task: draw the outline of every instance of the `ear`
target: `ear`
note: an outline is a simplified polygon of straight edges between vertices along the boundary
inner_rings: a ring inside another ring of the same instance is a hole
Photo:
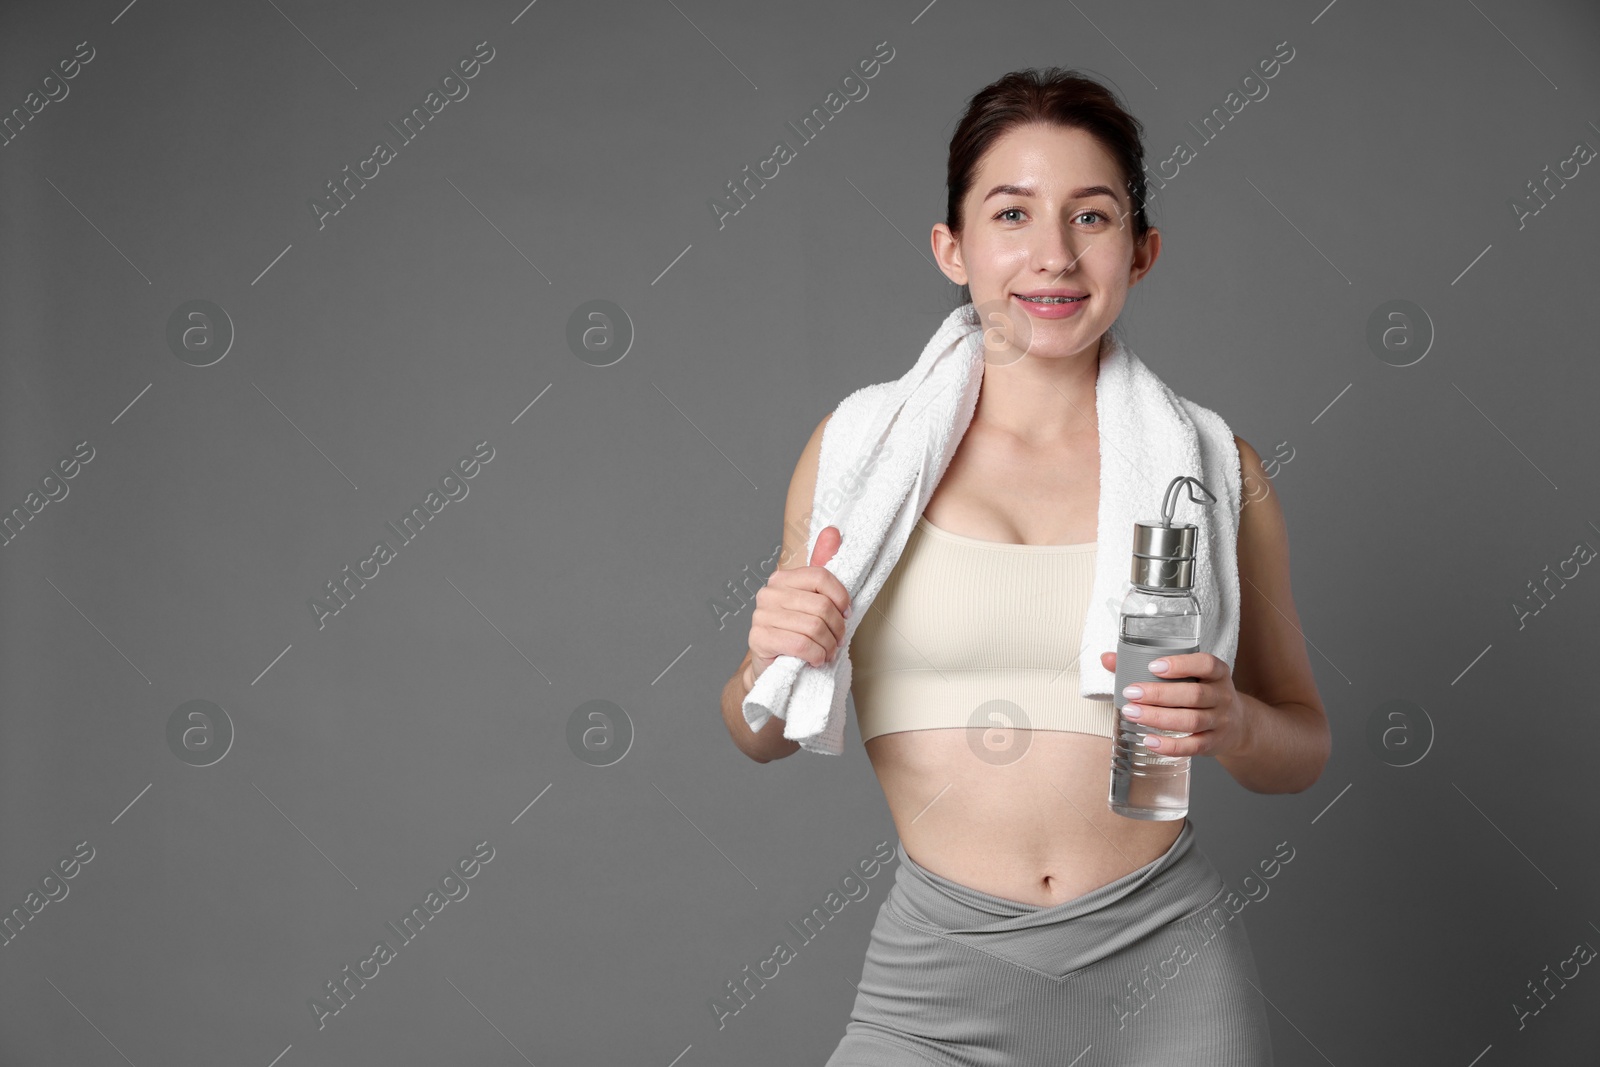
[[[1130,288],[1138,283],[1153,267],[1160,254],[1161,244],[1160,231],[1152,225],[1147,232],[1144,244],[1135,246],[1130,272],[1129,283]]]
[[[934,225],[930,238],[935,261],[942,273],[956,285],[968,285],[968,276],[963,263],[959,242],[947,225],[941,222]]]

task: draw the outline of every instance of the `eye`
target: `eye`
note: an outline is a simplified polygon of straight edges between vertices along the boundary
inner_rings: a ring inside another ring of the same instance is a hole
[[[1074,216],[1077,220],[1088,216],[1094,218],[1096,224],[1110,221],[1110,217],[1104,213],[1094,209],[1085,209]],[[1003,209],[992,217],[997,220],[1012,221],[1020,221],[1020,219],[1007,219],[1006,216],[1023,212],[1022,208],[1013,206]]]

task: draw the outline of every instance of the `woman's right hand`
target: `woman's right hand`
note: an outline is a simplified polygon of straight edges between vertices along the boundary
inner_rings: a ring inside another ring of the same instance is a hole
[[[845,617],[851,606],[849,593],[836,576],[823,565],[836,554],[843,535],[831,525],[820,532],[809,566],[777,570],[757,592],[749,639],[753,676],[758,678],[779,655],[794,655],[819,668],[835,657],[845,632]]]

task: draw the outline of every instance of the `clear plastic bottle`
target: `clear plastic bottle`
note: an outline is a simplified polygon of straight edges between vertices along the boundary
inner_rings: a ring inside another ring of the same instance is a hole
[[[1133,558],[1130,576],[1132,587],[1121,607],[1113,699],[1116,715],[1108,804],[1119,815],[1142,820],[1175,820],[1184,818],[1189,811],[1190,757],[1162,755],[1143,744],[1145,735],[1180,738],[1189,734],[1153,727],[1126,718],[1122,710],[1130,701],[1121,694],[1126,686],[1151,681],[1181,681],[1194,679],[1151,674],[1149,664],[1155,659],[1199,651],[1202,613],[1191,589],[1198,528],[1191,524],[1175,524],[1171,521],[1177,488],[1190,482],[1212,501],[1216,499],[1194,478],[1178,477],[1169,484],[1162,519],[1135,523]]]

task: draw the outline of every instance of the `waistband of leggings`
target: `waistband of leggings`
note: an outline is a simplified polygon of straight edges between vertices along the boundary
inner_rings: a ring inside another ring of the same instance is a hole
[[[894,884],[915,912],[945,930],[1019,930],[1080,918],[1120,906],[1171,919],[1205,907],[1226,885],[1197,844],[1193,817],[1187,817],[1177,837],[1163,855],[1111,882],[1057,905],[1040,906],[991,894],[931,872],[909,857],[901,843],[896,846],[899,859]]]

